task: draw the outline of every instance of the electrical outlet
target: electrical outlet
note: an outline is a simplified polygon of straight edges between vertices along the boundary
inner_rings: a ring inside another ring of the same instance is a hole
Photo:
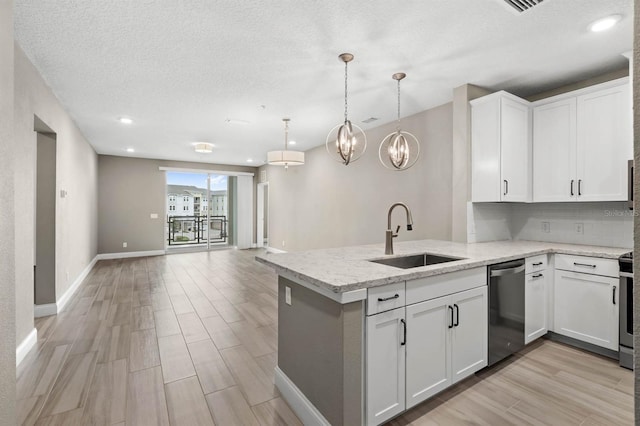
[[[285,286],[285,302],[287,305],[291,305],[292,304],[291,299],[291,288],[287,286]]]
[[[575,232],[579,234],[584,234],[584,224],[582,223],[575,223]]]
[[[127,248],[128,247],[128,243],[127,242],[123,242],[122,246],[123,248]]]
[[[158,219],[158,214],[156,213],[151,213],[150,215],[150,219]]]
[[[542,232],[545,233],[550,233],[550,222],[542,222],[541,224]]]

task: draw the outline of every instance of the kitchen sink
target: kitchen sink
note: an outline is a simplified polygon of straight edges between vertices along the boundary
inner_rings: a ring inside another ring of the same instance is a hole
[[[377,263],[403,269],[407,269],[455,261],[463,259],[463,258],[450,257],[426,253],[422,254],[412,255],[370,260],[370,262]]]

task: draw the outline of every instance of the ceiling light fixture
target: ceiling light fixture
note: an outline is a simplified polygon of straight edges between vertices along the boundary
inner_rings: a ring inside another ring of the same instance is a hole
[[[133,148],[127,148],[126,151],[130,153],[136,152],[135,151],[135,149]]]
[[[224,121],[228,124],[245,125],[251,124],[250,123],[250,122],[246,120],[236,119],[227,119]]]
[[[253,163],[253,159],[250,158],[248,159],[247,160],[248,163]]]
[[[285,125],[285,149],[282,151],[272,151],[268,152],[267,159],[269,165],[284,166],[285,170],[287,170],[289,166],[293,166],[304,165],[305,159],[305,152],[288,150],[288,140],[289,118],[283,118],[282,120]]]
[[[291,140],[293,141],[289,141],[289,145],[296,145],[297,143],[298,142]]]
[[[126,117],[119,117],[118,120],[121,124],[132,124],[133,122],[134,121],[130,118]]]
[[[386,168],[397,171],[405,170],[413,166],[416,162],[420,153],[420,145],[418,140],[413,134],[401,130],[400,107],[400,81],[406,77],[406,73],[395,73],[392,77],[397,83],[397,120],[396,131],[386,136],[382,141],[379,147],[379,157],[380,161]]]
[[[211,153],[213,150],[213,144],[209,143],[201,142],[194,144],[194,148],[195,152],[200,153]]]
[[[617,24],[622,18],[622,15],[616,14],[603,18],[599,19],[590,24],[589,29],[593,32],[600,32],[605,31],[611,28]]]
[[[362,129],[348,120],[348,63],[354,59],[353,55],[349,53],[344,53],[339,55],[339,59],[345,64],[345,71],[344,122],[334,127],[329,133],[326,140],[326,148],[329,155],[336,160],[347,166],[361,157],[366,150],[367,144],[366,135]],[[359,136],[362,140],[362,142],[357,141]],[[355,134],[360,133],[360,135]]]

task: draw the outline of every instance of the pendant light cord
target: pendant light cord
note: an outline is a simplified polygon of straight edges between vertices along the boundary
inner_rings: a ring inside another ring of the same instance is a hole
[[[285,151],[289,150],[288,149],[288,121],[285,121]]]
[[[344,114],[344,118],[345,124],[348,120],[348,104],[347,100],[348,96],[348,88],[347,84],[348,78],[348,73],[347,69],[348,65],[348,62],[345,62],[345,104],[344,108],[345,108]]]
[[[397,125],[396,130],[400,130],[400,104],[400,80],[397,80]]]

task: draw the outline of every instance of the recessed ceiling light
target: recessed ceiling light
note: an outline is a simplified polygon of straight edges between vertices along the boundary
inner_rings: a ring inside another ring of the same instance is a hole
[[[289,141],[288,144],[291,145],[296,145],[297,142],[293,140],[291,141]]]
[[[133,148],[127,148],[126,151],[130,153],[136,152],[135,151],[135,149]]]
[[[248,161],[246,162],[250,163],[253,163],[254,160],[250,158],[246,160]]]
[[[589,29],[593,32],[600,32],[605,31],[611,28],[617,24],[622,18],[622,15],[616,14],[597,20],[590,24]]]
[[[130,118],[126,117],[121,117],[117,119],[119,120],[118,121],[123,124],[132,124],[133,122],[134,121]]]
[[[246,120],[236,119],[227,119],[224,121],[228,124],[246,125],[250,124],[250,122]]]
[[[194,144],[194,148],[195,152],[202,153],[211,153],[214,146],[214,145],[210,143],[200,142],[201,143],[196,143]]]

